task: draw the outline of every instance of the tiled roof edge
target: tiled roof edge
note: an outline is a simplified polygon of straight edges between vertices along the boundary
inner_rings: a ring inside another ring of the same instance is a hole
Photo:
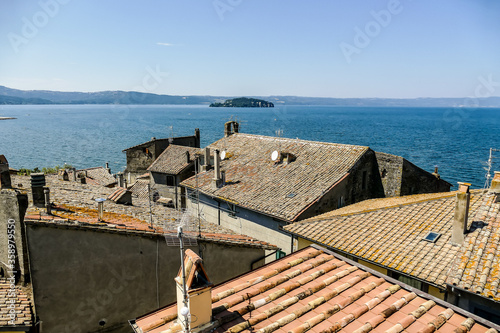
[[[424,202],[428,202],[436,200],[439,200],[451,197],[455,195],[457,191],[451,191],[449,192],[443,192],[442,196],[435,197],[427,199],[422,199],[406,203],[395,204],[383,207],[373,208],[363,210],[350,213],[345,213],[337,215],[333,215],[329,217],[325,217],[324,219],[320,219],[318,216],[307,219],[303,221],[296,222],[295,224],[301,224],[314,223],[326,221],[330,219],[341,217],[352,216],[360,214],[363,214],[375,211],[407,206]],[[480,189],[476,189],[469,191],[473,194],[476,193],[480,194],[488,190]],[[384,199],[383,197],[379,199]],[[329,214],[328,213],[323,214]]]
[[[340,260],[344,261],[349,264],[357,267],[372,274],[373,275],[382,278],[391,283],[396,284],[400,286],[404,289],[413,292],[419,296],[432,301],[446,308],[450,308],[455,312],[461,315],[472,319],[479,323],[489,327],[489,328],[493,328],[500,332],[500,325],[491,322],[454,305],[431,295],[388,276],[362,265],[328,249],[316,244],[312,244],[309,246],[316,249],[321,250],[331,255]]]
[[[342,255],[334,251],[342,252],[343,254],[351,256],[374,265],[375,266],[388,270],[394,270],[398,272],[398,274],[417,280],[423,283],[428,284],[437,288],[441,290],[445,289],[443,285],[438,285],[409,274],[403,272],[395,269],[388,266],[385,266],[377,262],[368,259],[363,257],[358,256],[343,250],[335,248],[335,250],[330,250],[328,246],[324,247],[320,245],[314,240],[310,238],[303,236],[291,231],[287,230],[282,227],[280,227],[281,230],[293,236],[299,237],[312,243],[311,246],[324,248],[328,249],[331,253],[335,253],[340,257],[348,259]],[[377,273],[383,276],[388,276],[381,273]],[[360,264],[355,262],[357,266],[358,265],[364,266]],[[414,287],[408,286],[412,289]]]
[[[30,218],[25,218],[25,223],[29,225],[38,226],[43,226],[56,228],[73,229],[85,229],[94,231],[130,235],[132,234],[152,237],[153,236],[165,237],[165,234],[161,232],[155,232],[154,229],[149,230],[125,229],[111,227],[108,225],[95,225],[87,223],[70,221],[66,220],[65,222],[59,222],[39,220]],[[234,241],[223,239],[219,239],[207,237],[203,237],[203,232],[202,237],[197,239],[207,242],[212,243],[228,244],[230,245],[256,248],[260,248],[268,250],[275,250],[279,248],[272,244],[263,244],[253,243],[247,240],[234,240]]]

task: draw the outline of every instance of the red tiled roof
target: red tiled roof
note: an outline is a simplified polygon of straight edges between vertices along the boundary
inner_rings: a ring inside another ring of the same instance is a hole
[[[127,194],[127,189],[123,188],[118,188],[118,189],[109,196],[108,196],[107,200],[112,200],[110,201],[118,202],[123,196]]]
[[[322,197],[339,181],[348,174],[355,164],[369,149],[369,147],[309,141],[302,140],[236,133],[213,143],[210,148],[226,152],[226,159],[221,162],[221,169],[225,171],[226,185],[216,189],[213,184],[214,170],[200,173],[197,178],[192,177],[180,183],[193,189],[197,186],[202,193],[235,203],[242,207],[290,221],[297,219],[302,212],[314,202]],[[294,162],[286,163],[278,163],[270,159],[273,151],[292,154],[295,158]]]
[[[469,291],[490,299],[496,302],[500,302],[500,193],[490,193],[485,197],[482,205],[473,219],[470,231],[466,235],[464,242],[452,266],[447,283]],[[497,180],[500,182],[500,173]]]
[[[29,327],[33,325],[33,314],[31,301],[26,293],[18,286],[15,286],[12,290],[9,280],[0,278],[0,331],[5,331],[1,329],[6,327],[12,329],[18,326],[25,326]],[[13,320],[9,315],[13,303],[15,314]]]
[[[119,232],[137,232],[142,233],[165,234],[168,232],[161,227],[156,226],[152,227],[144,221],[127,215],[109,212],[104,212],[103,222],[98,220],[98,214],[97,210],[85,208],[62,205],[53,208],[52,212],[53,216],[46,216],[39,213],[28,213],[25,217],[25,222],[38,223],[46,223],[56,225],[62,225],[66,227],[85,228],[93,228],[97,230]],[[261,241],[245,235],[239,235],[216,233],[201,232],[200,237],[198,233],[191,233],[200,240],[204,240],[208,242],[222,243],[226,244],[255,247],[271,250],[277,250],[276,246],[266,242]],[[189,232],[184,233],[189,234]]]
[[[221,333],[256,332],[264,333],[279,332],[303,333],[307,331],[314,332],[400,332],[404,330],[408,332],[498,332],[490,324],[480,318],[422,292],[413,291],[411,287],[376,272],[355,264],[340,256],[318,247],[309,247],[216,287],[212,291],[212,310],[213,320],[204,331]],[[179,332],[181,326],[176,322],[177,312],[176,303],[136,319],[132,325],[135,331],[144,333]]]
[[[455,206],[455,193],[450,191],[445,193],[370,200],[369,205],[365,205],[361,202],[345,214],[338,216],[328,213],[300,222],[285,226],[284,229],[297,236],[349,254],[373,263],[425,281],[441,289],[445,289],[447,276],[452,262],[459,250],[458,246],[453,246],[450,242]],[[480,206],[485,195],[484,191],[476,190],[471,193],[469,216],[473,216]],[[429,231],[442,234],[434,243],[423,240]],[[366,207],[378,206],[378,209],[371,209]],[[344,207],[349,210],[349,206]],[[385,202],[387,206],[383,207]]]
[[[175,175],[179,174],[192,164],[194,161],[195,154],[200,152],[199,148],[175,145],[171,144],[162,153],[151,165],[147,170],[149,171],[168,174]],[[186,152],[190,153],[189,154],[189,162],[187,161]]]

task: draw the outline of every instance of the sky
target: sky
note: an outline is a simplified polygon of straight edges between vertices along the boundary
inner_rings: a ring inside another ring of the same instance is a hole
[[[0,85],[23,90],[96,91],[111,90],[138,91],[160,94],[185,95],[252,96],[288,95],[319,97],[362,98],[474,97],[500,96],[500,0],[385,0],[319,0],[315,1],[279,0],[167,0],[134,1],[61,0],[15,1],[0,0]]]

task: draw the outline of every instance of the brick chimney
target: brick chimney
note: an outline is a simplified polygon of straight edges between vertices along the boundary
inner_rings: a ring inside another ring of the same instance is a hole
[[[194,330],[202,329],[207,324],[211,323],[212,308],[211,291],[212,285],[204,268],[200,257],[190,249],[186,249],[184,257],[184,268],[185,272],[187,297],[187,305],[184,301],[184,297],[182,271],[182,266],[175,280],[177,295],[177,307],[178,319],[183,329]]]
[[[455,212],[453,221],[451,242],[455,245],[462,245],[464,241],[465,235],[467,231],[468,217],[469,213],[470,195],[469,188],[471,184],[467,183],[458,182],[459,186],[458,191],[456,195],[456,199]]]
[[[202,170],[205,171],[206,171],[210,170],[211,166],[210,155],[210,148],[208,147],[206,147],[204,151],[204,165],[202,166]]]
[[[225,137],[227,137],[235,133],[238,133],[239,131],[239,123],[235,121],[229,121],[225,123],[224,128],[224,133]]]

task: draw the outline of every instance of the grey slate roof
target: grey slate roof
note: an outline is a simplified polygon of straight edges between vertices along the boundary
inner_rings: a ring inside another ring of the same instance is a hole
[[[368,151],[369,147],[281,138],[238,133],[223,138],[209,146],[211,150],[218,149],[226,152],[226,159],[221,162],[221,168],[226,174],[226,185],[220,188],[215,188],[213,180],[214,176],[214,169],[198,174],[198,184],[200,192],[232,202],[240,206],[268,215],[290,221],[297,219],[303,211],[326,193],[340,180],[347,175],[359,159]],[[271,155],[275,150],[284,153],[292,153],[296,159],[290,163],[277,163],[271,160]],[[180,184],[194,189],[196,185],[195,177],[191,177]]]
[[[192,164],[194,160],[195,154],[202,151],[198,148],[176,145],[170,144],[162,153],[151,165],[147,170],[154,172],[170,174],[175,175],[180,173]],[[187,161],[186,152],[189,152],[190,158],[189,162]]]

